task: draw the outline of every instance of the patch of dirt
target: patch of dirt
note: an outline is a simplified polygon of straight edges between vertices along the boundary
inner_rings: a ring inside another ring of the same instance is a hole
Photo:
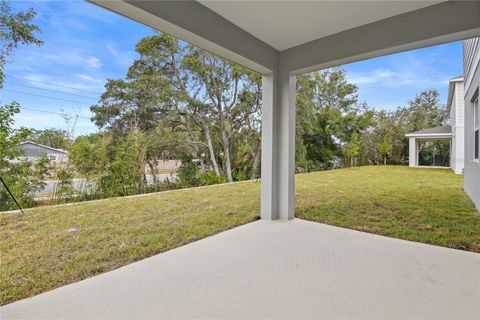
[[[354,226],[353,229],[359,231],[371,233],[374,233],[373,230],[372,230],[367,226],[363,225],[361,226]]]

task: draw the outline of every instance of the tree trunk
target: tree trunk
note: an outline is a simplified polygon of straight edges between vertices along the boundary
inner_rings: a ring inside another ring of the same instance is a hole
[[[222,135],[221,133],[222,139],[222,143],[223,147],[224,157],[223,157],[226,175],[229,182],[233,182],[233,179],[231,167],[231,162],[229,148],[229,140],[225,131],[226,130],[222,130]]]
[[[350,157],[350,166],[353,167],[354,166],[353,159],[354,161],[353,157],[354,156]]]
[[[157,185],[157,175],[156,177],[157,172],[156,167],[151,161],[147,161],[147,163],[150,169],[150,173],[152,176],[153,183],[156,187]]]
[[[194,156],[199,159],[200,165],[200,170],[202,174],[205,173],[206,169],[205,168],[205,164],[199,150],[198,145],[198,144],[194,142],[194,140],[189,123],[187,121],[185,125],[187,129],[187,135],[190,142],[189,145],[193,148],[194,152]]]
[[[217,106],[219,114],[219,118],[220,122],[219,125],[221,133],[221,140],[224,154],[223,159],[223,163],[225,170],[226,175],[229,182],[233,182],[233,179],[231,167],[231,163],[229,145],[229,138],[227,132],[228,129],[226,124],[221,102],[221,97],[217,97],[218,101],[217,100],[218,105]]]
[[[386,160],[387,162],[386,155],[384,155],[384,156],[384,165],[388,164],[387,163]]]
[[[259,167],[261,155],[261,141],[257,142],[257,149],[254,153],[252,167],[252,172],[251,179],[256,179],[258,176]]]
[[[218,177],[220,176],[220,172],[217,161],[216,160],[215,154],[211,137],[209,129],[207,125],[204,125],[203,127],[208,149],[209,149],[210,157],[214,171]]]
[[[199,159],[200,165],[200,170],[202,174],[204,174],[206,170],[205,169],[205,164],[201,156],[197,150],[196,154],[198,159]]]

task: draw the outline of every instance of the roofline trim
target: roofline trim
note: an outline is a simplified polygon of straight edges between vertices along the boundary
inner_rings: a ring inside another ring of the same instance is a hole
[[[449,80],[449,87],[447,101],[447,112],[450,113],[452,101],[453,101],[453,96],[454,88],[455,84],[459,83],[464,82],[464,77],[462,76],[458,76],[460,77],[456,77]]]
[[[424,134],[418,133],[419,134],[412,133],[408,133],[410,134],[405,134],[406,137],[443,137],[451,137],[452,135],[452,133],[428,133]]]

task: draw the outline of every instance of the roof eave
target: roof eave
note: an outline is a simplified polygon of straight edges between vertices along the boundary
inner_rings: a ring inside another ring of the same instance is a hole
[[[450,79],[449,83],[449,87],[447,103],[447,112],[450,113],[452,101],[453,101],[453,94],[455,86],[456,83],[465,81],[463,76],[458,76],[460,77],[457,77]]]
[[[439,133],[435,134],[405,134],[405,137],[451,137],[452,135],[452,133]]]
[[[28,143],[43,147],[57,152],[65,154],[69,154],[69,152],[65,150],[61,149],[59,149],[47,146],[42,144],[36,143],[32,141],[23,141],[25,142],[21,142],[20,145],[23,145]]]

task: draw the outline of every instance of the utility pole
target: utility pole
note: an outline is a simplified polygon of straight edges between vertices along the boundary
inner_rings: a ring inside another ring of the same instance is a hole
[[[77,121],[78,117],[79,117],[78,114],[75,114],[75,117],[74,122],[72,126],[71,134],[71,138],[73,141],[74,137],[74,134]]]

